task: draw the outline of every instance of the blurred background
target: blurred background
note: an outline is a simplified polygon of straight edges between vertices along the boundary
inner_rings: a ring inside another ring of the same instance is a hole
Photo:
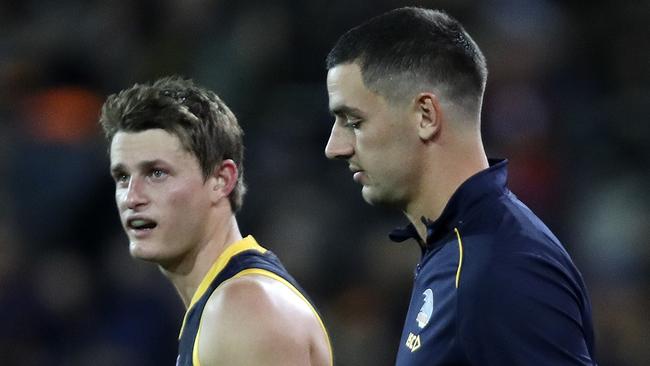
[[[113,185],[108,170],[107,147],[97,125],[98,111],[106,96],[132,84],[178,73],[216,91],[233,109],[246,132],[246,179],[250,189],[239,218],[242,231],[277,253],[318,304],[332,336],[337,366],[393,365],[411,288],[413,270],[420,254],[415,242],[390,243],[386,233],[407,221],[400,214],[366,206],[344,163],[326,161],[323,152],[332,121],[327,111],[324,58],[338,36],[364,19],[400,5],[417,5],[444,9],[464,23],[487,56],[490,73],[483,117],[483,131],[489,156],[510,158],[510,186],[558,235],[583,273],[593,301],[598,356],[602,366],[650,365],[650,168],[650,3],[646,1],[456,0],[422,1],[304,1],[114,0],[4,1],[0,1],[0,326],[0,353],[3,365],[173,365],[176,357],[176,338],[185,311],[174,289],[153,265],[130,259],[113,200]]]

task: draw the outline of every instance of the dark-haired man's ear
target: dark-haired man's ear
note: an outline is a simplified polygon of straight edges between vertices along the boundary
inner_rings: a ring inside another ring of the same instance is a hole
[[[418,110],[417,111],[420,118],[417,128],[418,130],[418,136],[424,141],[430,140],[438,134],[441,128],[442,116],[442,109],[437,96],[431,93],[421,93],[416,100]]]
[[[213,175],[210,180],[209,184],[211,185],[212,197],[212,201],[216,203],[217,202],[224,197],[228,197],[236,185],[238,176],[238,169],[236,163],[231,159],[224,159],[219,166],[215,167]]]

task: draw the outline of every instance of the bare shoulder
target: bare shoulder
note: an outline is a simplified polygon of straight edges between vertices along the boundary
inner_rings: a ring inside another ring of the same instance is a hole
[[[253,274],[231,279],[223,283],[210,297],[202,315],[199,339],[199,354],[201,366],[250,364],[269,365],[331,365],[326,360],[329,356],[329,348],[323,353],[323,345],[327,338],[316,315],[308,303],[288,286],[278,280],[261,275]]]

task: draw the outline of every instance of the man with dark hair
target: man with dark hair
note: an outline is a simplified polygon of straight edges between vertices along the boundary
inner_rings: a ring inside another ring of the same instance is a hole
[[[354,181],[362,185],[362,197],[371,205],[386,205],[403,211],[411,224],[391,232],[390,239],[400,242],[410,239],[417,241],[423,252],[415,271],[414,287],[397,356],[397,365],[594,365],[591,306],[581,275],[556,237],[507,187],[507,161],[488,159],[484,151],[480,130],[480,113],[487,75],[486,62],[478,46],[458,22],[443,12],[419,8],[400,8],[376,17],[345,33],[337,42],[327,58],[329,107],[335,119],[325,151],[328,158],[345,160],[353,174]]]
[[[156,263],[176,288],[187,309],[179,339],[179,354],[177,365],[189,366],[228,365],[332,365],[332,356],[328,335],[318,313],[294,279],[288,274],[274,254],[259,245],[251,235],[243,238],[238,227],[235,213],[241,206],[245,190],[242,173],[243,149],[242,132],[234,115],[216,94],[178,77],[159,79],[152,84],[134,86],[108,97],[102,109],[100,121],[110,145],[111,172],[116,184],[116,202],[123,226],[130,241],[129,248],[133,257]]]

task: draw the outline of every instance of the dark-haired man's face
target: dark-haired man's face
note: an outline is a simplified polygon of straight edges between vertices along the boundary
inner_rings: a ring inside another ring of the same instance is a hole
[[[380,95],[371,91],[364,85],[360,68],[356,63],[339,65],[329,70],[327,77],[327,85],[329,100],[329,108],[335,119],[330,136],[325,149],[326,156],[331,159],[342,159],[347,161],[355,181],[363,186],[362,195],[369,204],[384,204],[401,208],[409,202],[413,195],[412,188],[419,175],[418,169],[420,160],[416,148],[420,143],[414,123],[415,112],[408,103],[391,104]]]

